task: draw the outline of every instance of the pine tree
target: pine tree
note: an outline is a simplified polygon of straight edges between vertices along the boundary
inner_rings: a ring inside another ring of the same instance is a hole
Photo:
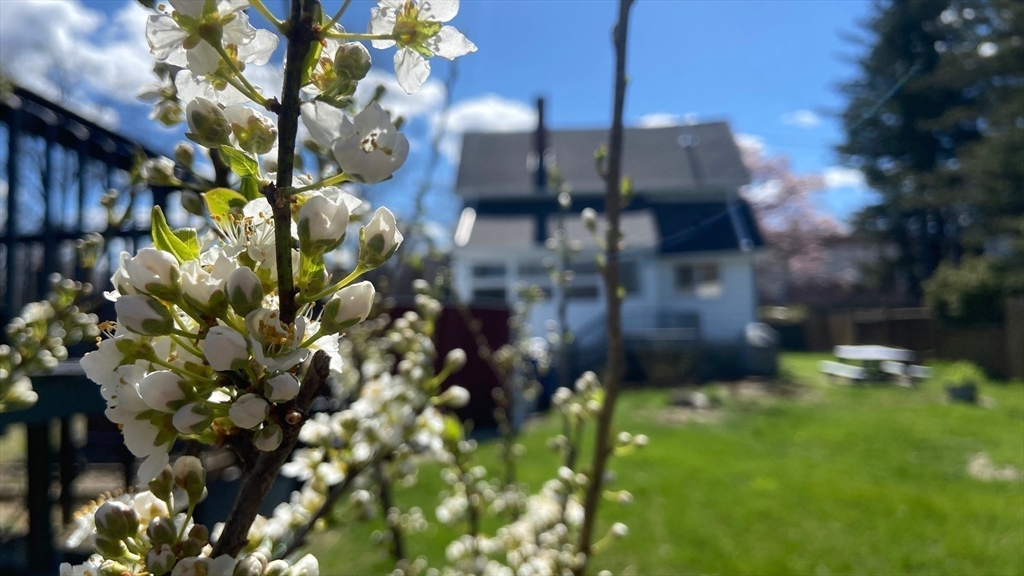
[[[944,259],[956,262],[964,251],[977,251],[1005,225],[1000,218],[1024,193],[1020,188],[1021,160],[1014,162],[1012,152],[1021,142],[1016,119],[1024,115],[1021,98],[1024,88],[1024,61],[1019,50],[1022,40],[1021,3],[1017,0],[959,0],[948,3],[931,0],[879,0],[864,27],[870,48],[859,61],[860,76],[840,88],[849,99],[843,117],[847,140],[837,149],[849,165],[862,169],[869,184],[882,194],[880,204],[865,209],[856,219],[857,228],[897,247],[899,256],[889,264],[888,277],[914,299],[921,297],[921,285]]]

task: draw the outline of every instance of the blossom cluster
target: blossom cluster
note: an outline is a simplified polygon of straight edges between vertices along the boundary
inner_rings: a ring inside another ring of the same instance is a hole
[[[471,521],[467,533],[450,543],[446,549],[447,560],[452,564],[441,572],[447,575],[478,574],[503,575],[572,573],[586,563],[586,556],[580,548],[580,531],[585,513],[583,501],[586,488],[593,480],[586,472],[575,470],[574,454],[578,451],[584,427],[602,408],[604,392],[596,376],[588,371],[576,381],[573,389],[559,388],[552,400],[563,420],[565,433],[552,438],[548,445],[562,456],[563,463],[555,477],[545,483],[537,493],[520,492],[518,497],[523,500],[522,513],[513,515],[511,521],[490,535],[480,532]],[[498,515],[507,510],[508,495],[502,496],[494,489],[495,483],[486,481],[487,471],[481,466],[466,467],[463,457],[456,456],[455,468],[444,471],[444,478],[453,488],[437,512],[440,520],[453,519],[453,510],[459,512],[459,519],[472,520],[472,514],[488,513]],[[647,436],[621,432],[617,438],[615,455],[624,455],[647,445]],[[604,537],[591,548],[592,554],[629,533],[625,525],[616,522]],[[607,490],[604,497],[622,504],[632,503],[630,492]],[[473,451],[473,441],[464,441],[452,454]]]
[[[27,304],[21,311],[5,328],[5,339],[7,344],[0,345],[0,412],[24,409],[34,405],[39,396],[32,388],[31,376],[46,373],[67,357],[67,347],[98,335],[95,316],[81,311],[78,305],[80,298],[91,293],[91,286],[53,275],[50,279],[51,293],[46,300]]]
[[[182,576],[222,575],[227,576],[318,576],[320,572],[316,558],[308,554],[293,563],[280,559],[271,561],[263,552],[255,552],[236,558],[229,555],[213,555],[210,530],[192,520],[195,508],[206,496],[206,473],[199,458],[183,455],[171,466],[165,466],[155,478],[148,482],[148,490],[123,494],[98,500],[76,514],[75,528],[67,544],[76,547],[87,540],[95,552],[82,565],[73,566],[67,562],[60,566],[60,576],[97,576],[135,574]]]
[[[304,446],[296,451],[281,473],[304,482],[302,488],[293,494],[290,503],[278,506],[272,518],[258,521],[250,533],[251,546],[273,549],[294,530],[306,524],[325,504],[332,489],[345,487],[352,503],[361,508],[363,517],[373,517],[380,477],[372,472],[386,468],[389,481],[409,485],[416,481],[417,461],[444,458],[445,436],[461,425],[445,409],[463,407],[468,401],[468,391],[458,386],[441,387],[446,379],[465,364],[465,354],[460,348],[447,353],[439,371],[435,371],[436,349],[431,337],[441,308],[440,303],[426,294],[419,282],[421,292],[416,299],[416,309],[393,319],[386,313],[349,332],[338,350],[349,369],[333,381],[334,397],[339,406],[335,411],[318,413],[305,423],[298,437]],[[410,510],[408,514],[387,510],[408,531],[421,531],[426,521],[418,511]]]
[[[153,116],[166,124],[187,122],[186,138],[204,149],[218,169],[216,184],[190,172],[197,153],[191,145],[179,145],[174,159],[156,158],[140,161],[136,174],[148,184],[181,189],[186,210],[204,216],[205,228],[172,229],[157,206],[151,217],[152,246],[121,255],[106,297],[113,301],[117,320],[100,325],[107,337],[81,361],[88,377],[97,383],[108,406],[106,416],[121,427],[129,450],[143,461],[138,471],[139,485],[160,481],[178,439],[236,448],[242,459],[291,449],[314,398],[324,384],[340,389],[346,376],[339,345],[343,333],[368,318],[377,296],[374,286],[359,277],[387,262],[404,241],[393,213],[381,206],[371,216],[364,203],[341,184],[371,184],[388,179],[405,161],[410,145],[388,113],[376,101],[357,110],[352,96],[372,65],[363,40],[397,46],[398,81],[411,93],[425,80],[432,55],[453,58],[476,50],[474,45],[445,23],[457,13],[458,2],[383,1],[373,10],[368,34],[349,33],[338,23],[348,3],[331,19],[311,3],[295,4],[305,14],[282,23],[260,0],[171,0],[147,5],[155,11],[146,23],[146,36],[161,81],[143,94],[154,106]],[[435,389],[422,389],[423,381],[442,382],[447,372],[433,373],[430,339],[412,338],[395,373],[381,373],[362,382],[335,423],[351,435],[350,444],[317,469],[315,478],[330,487],[349,466],[372,460],[395,444],[432,444],[428,432],[440,429]],[[105,514],[116,504],[94,510],[100,566],[116,561],[128,573],[221,573],[229,562],[238,561],[237,574],[300,574],[316,570],[281,569],[266,548],[258,569],[244,557],[202,559],[201,550],[171,548],[174,561],[161,549],[143,554],[135,534],[117,532],[120,544],[102,538]],[[312,136],[335,157],[339,171],[321,180],[291,172],[301,162],[293,146],[299,117]],[[270,64],[280,40],[278,34],[310,47],[305,59],[285,62],[288,81],[279,96],[252,83],[254,69]],[[276,526],[295,527],[303,510],[315,510],[324,497],[309,486],[272,519],[260,519],[249,529],[257,542]],[[359,221],[355,266],[341,280],[332,279],[327,257],[343,245],[351,223]],[[250,20],[249,9],[258,10],[277,31],[257,29]],[[420,317],[406,317],[406,332],[424,330]],[[317,420],[301,434],[314,447]],[[313,354],[329,359],[329,375]],[[73,574],[97,568],[67,567]]]
[[[186,437],[212,444],[245,430],[252,432],[256,448],[273,451],[281,443],[283,419],[288,418],[289,403],[299,394],[303,361],[316,349],[332,356],[331,370],[340,372],[342,364],[337,352],[337,332],[366,318],[374,301],[374,288],[369,282],[328,286],[323,296],[330,296],[318,315],[310,297],[292,323],[280,318],[273,226],[268,201],[260,198],[247,203],[237,212],[218,212],[213,192],[206,194],[216,226],[200,239],[194,230],[170,231],[158,208],[154,212],[152,234],[157,247],[143,249],[133,256],[123,252],[112,282],[115,289],[106,295],[115,302],[116,323],[104,325],[109,337],[81,361],[88,377],[99,384],[108,404],[107,417],[122,426],[129,450],[145,461],[138,472],[141,484],[152,478],[168,463],[168,453],[176,438]],[[390,211],[382,207],[361,230],[361,262],[383,261],[402,241]],[[298,212],[298,250],[293,250],[292,260],[306,262],[302,254],[312,241],[323,241],[319,224],[310,225],[302,209],[317,200],[342,206],[359,201],[338,190],[323,189],[310,194]],[[342,229],[331,242],[340,242],[345,233]],[[312,230],[310,240],[304,240],[303,230]],[[294,274],[301,275],[308,267],[298,266]]]

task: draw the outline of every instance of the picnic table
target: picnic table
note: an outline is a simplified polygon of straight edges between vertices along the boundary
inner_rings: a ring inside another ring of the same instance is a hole
[[[822,373],[855,381],[881,381],[895,375],[900,383],[912,383],[914,378],[921,379],[931,377],[931,368],[911,364],[915,359],[915,352],[910,350],[879,345],[841,345],[834,348],[833,353],[839,359],[848,362],[822,361],[819,368]]]

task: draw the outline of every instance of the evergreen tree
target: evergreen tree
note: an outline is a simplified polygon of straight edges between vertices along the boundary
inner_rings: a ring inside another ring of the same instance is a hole
[[[837,149],[847,163],[864,171],[868,183],[882,195],[880,204],[865,209],[856,219],[857,228],[897,247],[899,256],[889,264],[887,277],[916,299],[922,295],[922,284],[943,260],[957,261],[965,250],[975,251],[1007,226],[998,215],[1020,211],[1021,156],[1012,153],[1021,144],[1017,118],[1024,116],[1022,105],[1024,63],[1020,51],[1023,38],[1020,0],[957,0],[948,3],[931,0],[879,0],[864,27],[869,48],[860,60],[860,75],[840,88],[849,99],[843,117],[847,140]]]

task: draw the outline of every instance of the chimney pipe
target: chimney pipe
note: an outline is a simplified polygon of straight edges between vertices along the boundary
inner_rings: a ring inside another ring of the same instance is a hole
[[[537,193],[541,194],[547,192],[547,176],[544,158],[547,147],[547,136],[545,122],[545,101],[543,97],[538,97],[536,101],[537,113],[537,126],[535,134],[535,151],[537,160],[535,178],[535,188]]]

